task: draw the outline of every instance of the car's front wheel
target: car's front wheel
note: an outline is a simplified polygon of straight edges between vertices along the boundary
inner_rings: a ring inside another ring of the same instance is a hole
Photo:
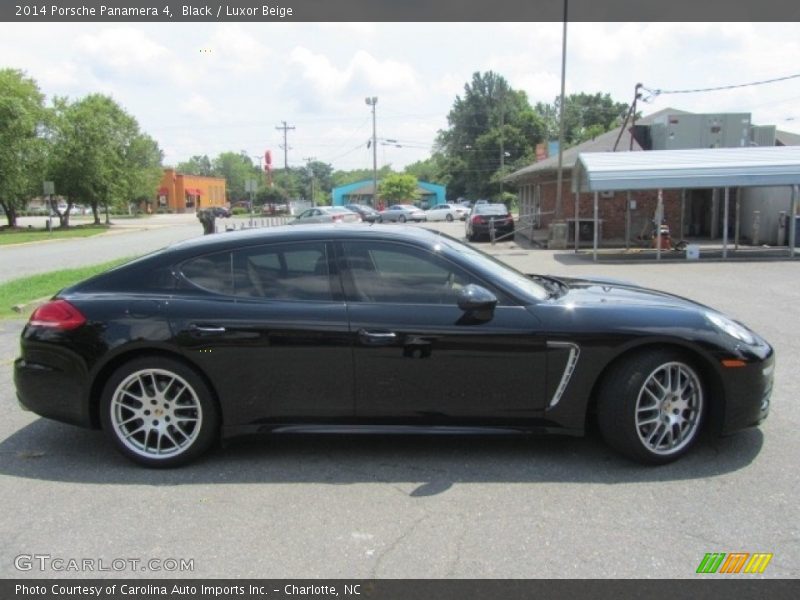
[[[407,219],[406,219],[405,215],[400,215],[398,219],[400,223],[405,223]]]
[[[164,357],[134,359],[118,369],[105,385],[101,402],[101,419],[103,428],[123,454],[135,461],[148,467],[173,467],[187,463],[207,451],[217,438],[219,427],[218,411],[209,388],[193,369],[181,362]]]
[[[695,367],[681,354],[673,351],[660,350],[635,356],[614,367],[605,379],[600,389],[598,399],[598,422],[602,435],[611,446],[631,459],[648,464],[666,464],[686,454],[697,440],[707,408],[703,382]]]

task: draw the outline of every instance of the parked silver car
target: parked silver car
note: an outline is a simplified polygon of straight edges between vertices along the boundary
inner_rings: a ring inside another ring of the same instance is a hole
[[[380,212],[378,222],[398,222],[402,223],[409,221],[421,222],[427,220],[426,213],[420,209],[412,205],[404,204],[395,204]]]
[[[335,223],[340,222],[350,223],[361,222],[361,218],[358,214],[343,207],[338,207],[322,206],[307,209],[298,215],[289,224]]]

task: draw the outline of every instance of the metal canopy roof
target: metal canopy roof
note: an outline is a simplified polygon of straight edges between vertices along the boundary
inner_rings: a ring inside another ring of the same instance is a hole
[[[572,192],[619,191],[649,189],[681,189],[800,185],[800,146],[768,147],[718,148],[632,152],[589,152],[579,154],[573,173]]]

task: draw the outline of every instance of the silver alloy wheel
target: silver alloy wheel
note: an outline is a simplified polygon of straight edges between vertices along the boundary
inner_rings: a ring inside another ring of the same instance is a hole
[[[111,422],[115,433],[122,444],[136,454],[153,459],[163,459],[178,456],[192,446],[201,431],[202,419],[202,409],[197,394],[187,381],[172,371],[160,369],[143,369],[130,374],[115,388],[110,407]]]
[[[687,364],[679,362],[668,362],[657,367],[646,379],[639,393],[636,404],[635,420],[637,433],[642,444],[651,452],[658,455],[667,456],[678,452],[692,441],[698,432],[703,408],[703,392],[699,377]]]

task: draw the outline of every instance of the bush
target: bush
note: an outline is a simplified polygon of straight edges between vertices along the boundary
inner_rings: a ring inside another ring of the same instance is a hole
[[[245,215],[249,214],[249,212],[246,208],[236,206],[238,207],[233,207],[231,211],[233,215]]]

